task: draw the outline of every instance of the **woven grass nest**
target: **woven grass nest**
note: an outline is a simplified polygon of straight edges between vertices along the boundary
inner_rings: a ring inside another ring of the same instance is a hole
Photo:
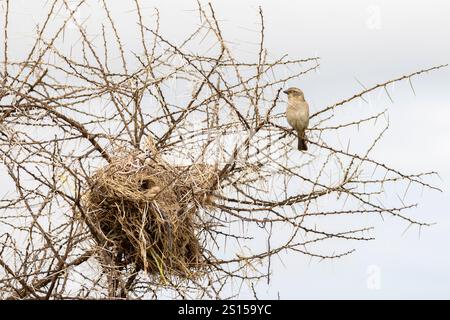
[[[202,227],[199,222],[199,209],[209,205],[214,186],[217,179],[217,171],[213,166],[202,164],[187,166],[172,166],[160,159],[156,159],[142,153],[135,153],[127,156],[114,158],[108,165],[95,172],[84,200],[87,211],[87,216],[97,229],[101,230],[107,239],[105,246],[112,252],[118,265],[123,266],[134,264],[137,270],[143,270],[149,274],[164,279],[170,276],[192,278],[207,268],[207,261],[204,257],[204,246],[198,237]]]

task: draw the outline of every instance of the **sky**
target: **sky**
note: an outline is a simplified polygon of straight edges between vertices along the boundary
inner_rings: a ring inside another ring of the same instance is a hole
[[[319,262],[297,255],[281,255],[280,260],[274,261],[271,283],[257,287],[260,298],[307,299],[419,299],[450,299],[450,251],[447,247],[450,242],[449,190],[450,186],[450,67],[413,79],[414,93],[408,83],[395,86],[390,93],[394,103],[382,96],[370,96],[370,102],[381,110],[388,107],[390,128],[381,145],[372,156],[406,172],[438,171],[440,178],[433,181],[442,189],[442,193],[425,190],[419,197],[419,206],[411,213],[436,224],[419,232],[415,229],[404,232],[407,225],[395,219],[374,219],[369,221],[375,226],[375,240],[358,244],[354,253],[340,260]],[[262,8],[266,24],[265,46],[273,58],[287,53],[292,57],[320,56],[321,66],[319,71],[291,81],[289,85],[301,87],[313,111],[348,97],[361,90],[360,82],[368,86],[422,69],[450,62],[450,2],[437,0],[425,1],[377,1],[373,0],[317,1],[242,1],[211,1],[228,40],[237,43],[243,38],[252,38],[258,28],[258,6]],[[190,28],[196,16],[193,10],[197,5],[194,1],[177,0],[173,1],[140,1],[149,14],[154,6],[160,10],[162,31],[171,39],[182,39],[186,28]],[[15,31],[10,38],[24,44],[31,38],[33,25],[39,20],[39,6],[46,1],[15,0],[12,13],[16,18],[11,21]],[[115,14],[123,15],[122,27],[126,29],[126,24],[131,12],[130,1],[108,1]],[[86,10],[80,14],[95,18],[96,12]],[[124,41],[135,42],[139,37],[131,35]],[[242,297],[252,298],[253,294],[244,292]]]

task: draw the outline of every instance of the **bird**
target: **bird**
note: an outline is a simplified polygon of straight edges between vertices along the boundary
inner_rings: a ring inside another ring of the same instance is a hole
[[[303,91],[296,87],[292,87],[282,92],[288,95],[288,100],[286,112],[286,117],[289,124],[297,133],[298,137],[298,150],[303,151],[307,151],[307,146],[305,136],[305,130],[307,129],[309,122],[309,105],[305,100]]]

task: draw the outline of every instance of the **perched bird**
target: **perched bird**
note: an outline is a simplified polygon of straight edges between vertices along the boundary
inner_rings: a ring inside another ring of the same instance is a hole
[[[307,150],[307,147],[305,137],[305,130],[307,129],[309,122],[309,108],[308,104],[305,100],[303,92],[299,88],[292,87],[282,92],[288,95],[288,101],[286,113],[286,117],[289,124],[297,133],[298,137],[298,150],[303,151]]]

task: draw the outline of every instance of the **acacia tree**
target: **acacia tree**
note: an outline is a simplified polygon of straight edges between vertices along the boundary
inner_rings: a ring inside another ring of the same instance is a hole
[[[160,296],[210,298],[239,295],[227,286],[232,282],[244,283],[252,288],[261,279],[270,280],[271,260],[283,251],[320,259],[337,259],[352,252],[351,242],[371,240],[370,226],[351,227],[335,222],[339,229],[317,224],[320,219],[347,220],[354,215],[390,215],[410,225],[425,226],[429,224],[408,217],[408,209],[417,205],[398,199],[385,204],[383,196],[393,187],[410,189],[414,186],[440,190],[426,181],[434,172],[406,173],[385,164],[371,155],[388,127],[386,110],[372,114],[353,112],[351,118],[338,116],[349,104],[379,90],[389,93],[389,86],[396,82],[405,81],[443,66],[421,70],[367,88],[344,100],[320,108],[311,114],[308,136],[309,152],[301,153],[295,149],[295,136],[284,119],[285,100],[280,94],[288,81],[315,71],[319,66],[319,57],[292,59],[285,55],[271,60],[265,46],[265,28],[263,11],[258,12],[260,22],[259,41],[252,61],[241,61],[224,38],[220,23],[212,6],[198,4],[199,25],[182,41],[173,42],[161,32],[157,9],[150,23],[145,22],[139,2],[134,0],[138,33],[141,40],[139,52],[130,51],[105,0],[101,5],[106,23],[89,30],[77,17],[77,11],[87,2],[82,0],[74,7],[65,0],[52,0],[46,19],[37,27],[35,40],[25,59],[17,61],[8,52],[10,30],[8,21],[11,3],[7,0],[2,2],[4,13],[4,39],[0,94],[0,143],[2,192],[0,200],[0,297],[12,299],[155,298]],[[154,276],[138,268],[119,268],[105,245],[107,237],[87,220],[83,198],[95,173],[119,155],[145,153],[149,146],[167,163],[190,168],[207,164],[215,168],[214,185],[208,189],[208,203],[197,203],[198,237],[203,245],[209,268],[200,277],[187,278]],[[364,146],[350,147],[350,141],[360,127],[371,133]],[[347,248],[336,253],[319,249],[321,243],[343,240]],[[66,32],[77,32],[79,41],[67,48],[63,38]],[[346,148],[339,147],[336,135],[344,139]],[[56,20],[64,12],[65,18]]]

